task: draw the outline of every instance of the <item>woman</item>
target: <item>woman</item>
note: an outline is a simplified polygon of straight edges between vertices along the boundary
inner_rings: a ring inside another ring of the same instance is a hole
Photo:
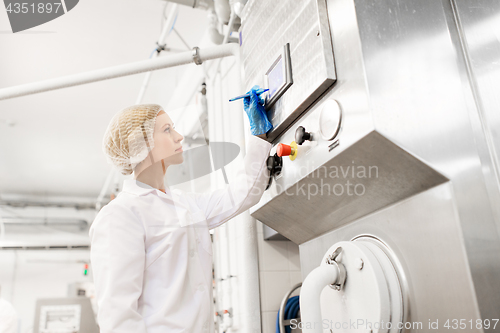
[[[125,180],[122,192],[99,212],[89,231],[91,242],[91,260],[98,306],[98,321],[101,333],[119,332],[150,333],[213,332],[212,257],[212,248],[209,230],[222,224],[246,210],[259,201],[268,182],[269,172],[265,165],[272,144],[264,140],[267,131],[272,127],[263,108],[263,100],[256,94],[257,87],[253,87],[250,96],[244,100],[245,109],[250,120],[252,135],[246,144],[247,151],[242,169],[227,188],[204,194],[187,193],[170,189],[164,185],[164,176],[169,166],[183,162],[181,142],[183,138],[175,129],[170,117],[158,104],[138,105],[124,109],[112,119],[104,138],[104,152],[125,176],[133,173],[134,179]]]

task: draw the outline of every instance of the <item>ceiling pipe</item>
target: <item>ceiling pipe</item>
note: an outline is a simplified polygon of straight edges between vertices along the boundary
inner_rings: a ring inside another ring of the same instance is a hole
[[[44,218],[22,217],[2,217],[2,224],[29,225],[76,225],[84,228],[88,226],[88,222],[82,219],[66,218]]]
[[[230,5],[234,13],[239,17],[241,17],[242,12],[247,2],[247,0],[229,0]]]
[[[220,33],[218,26],[220,25],[220,23],[214,10],[213,9],[209,11],[208,16],[207,14],[209,24],[208,25],[208,32],[211,42],[218,45],[225,43],[224,42],[225,35]],[[227,37],[227,42],[232,43],[238,43],[240,39],[230,36]],[[231,26],[235,26],[233,24],[229,23]]]
[[[6,206],[19,208],[34,207],[46,207],[69,208],[73,208],[77,210],[91,210],[95,209],[95,205],[92,203],[65,202],[50,202],[28,201],[24,200],[24,201],[19,200],[13,201],[5,200],[0,201],[0,206]]]
[[[215,9],[214,6],[214,1],[187,0],[170,0],[167,2],[170,2],[186,6],[193,8],[206,9],[208,10],[207,19],[208,17],[208,32],[211,40],[214,44],[219,45],[221,44],[224,38],[223,34],[220,33],[218,27],[219,22],[223,22],[225,20],[217,15],[217,11],[224,13],[224,5],[217,2],[221,1],[215,1]]]
[[[229,22],[231,13],[231,9],[228,0],[214,0],[214,9],[220,23],[227,25]]]
[[[194,62],[200,64],[204,61],[233,56],[239,53],[239,46],[234,44],[227,44],[218,46],[203,48],[205,49],[194,48],[193,52],[182,52],[168,56],[111,67],[48,80],[6,88],[0,90],[0,100],[29,95],[48,91],[111,79],[156,70],[188,64]]]
[[[223,0],[215,0],[211,1],[207,0],[170,0],[167,2],[172,2],[178,4],[187,6],[193,8],[204,9],[208,10],[208,31],[211,41],[215,44],[219,45],[223,43],[224,36],[218,27],[219,24],[227,25],[230,21],[232,8],[234,8],[238,16],[247,0],[237,0],[233,1]],[[237,38],[228,37],[228,42],[238,42]]]
[[[0,249],[5,250],[30,250],[28,251],[37,250],[44,250],[42,251],[51,250],[87,250],[91,247],[88,245],[80,245],[76,244],[74,245],[40,245],[42,246],[34,245],[0,245]]]
[[[221,45],[234,45],[239,48],[238,44],[230,43],[231,44],[226,44],[229,40],[229,39],[234,22],[236,18],[236,14],[233,12],[231,14],[229,22],[227,31],[224,37],[223,44]],[[215,84],[215,82],[217,75],[220,70],[220,67],[222,59],[221,57],[217,62],[214,74],[211,81],[212,88]]]
[[[224,39],[224,35],[222,35],[217,27],[219,23],[217,16],[214,10],[212,10],[214,9],[210,10],[207,16],[208,20],[208,31],[210,39],[213,43],[218,45],[222,44],[222,43]]]
[[[213,7],[213,1],[209,0],[168,0],[168,2],[170,2],[186,6],[193,8],[203,9],[207,9]]]

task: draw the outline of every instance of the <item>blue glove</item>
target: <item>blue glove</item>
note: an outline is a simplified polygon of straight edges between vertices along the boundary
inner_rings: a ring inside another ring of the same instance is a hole
[[[248,93],[250,94],[250,97],[244,97],[244,109],[249,119],[250,123],[251,135],[258,135],[267,133],[273,126],[269,121],[264,107],[265,101],[257,92],[260,88],[258,85],[254,85]]]

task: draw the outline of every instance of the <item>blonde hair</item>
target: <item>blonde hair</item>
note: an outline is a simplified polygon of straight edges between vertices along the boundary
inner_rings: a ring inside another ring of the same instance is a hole
[[[132,174],[135,167],[145,159],[150,151],[154,146],[153,135],[157,114],[164,109],[160,105],[154,104],[142,104],[128,107],[116,114],[111,120],[105,133],[103,141],[103,150],[109,162],[116,166],[123,175],[128,175]]]

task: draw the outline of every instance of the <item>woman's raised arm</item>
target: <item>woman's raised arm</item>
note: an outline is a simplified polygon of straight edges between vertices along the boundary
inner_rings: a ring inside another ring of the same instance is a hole
[[[229,184],[226,188],[217,190],[210,193],[184,193],[192,203],[196,204],[202,211],[207,221],[210,230],[224,223],[258,203],[264,192],[269,180],[269,171],[266,164],[272,145],[268,142],[255,136],[249,136],[244,162],[238,164],[238,170],[235,177],[229,180]]]

